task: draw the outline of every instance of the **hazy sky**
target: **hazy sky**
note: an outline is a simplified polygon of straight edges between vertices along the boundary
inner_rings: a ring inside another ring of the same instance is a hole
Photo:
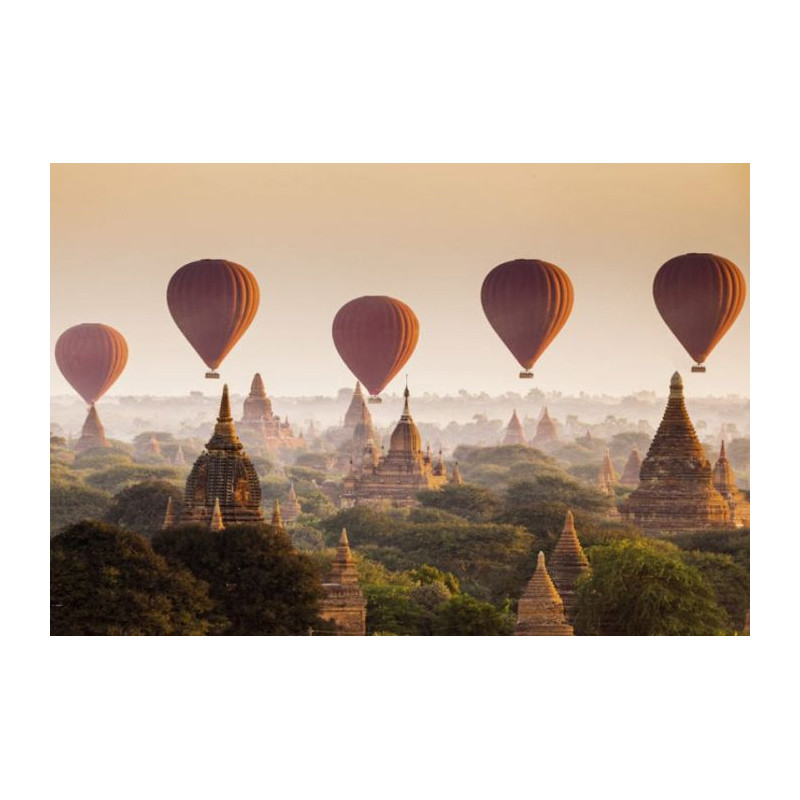
[[[52,357],[56,339],[67,327],[83,322],[103,322],[123,332],[130,350],[127,368],[108,395],[215,393],[221,384],[203,379],[206,367],[173,323],[166,304],[166,286],[175,269],[200,258],[226,258],[248,267],[259,281],[262,302],[253,324],[221,366],[220,375],[237,393],[245,392],[256,370],[264,377],[268,393],[278,395],[332,394],[355,381],[333,346],[330,323],[341,304],[364,294],[386,294],[408,302],[420,320],[420,340],[406,368],[412,393],[458,391],[527,392],[533,385],[547,391],[623,394],[646,388],[666,395],[671,372],[681,370],[689,395],[749,394],[749,297],[736,323],[708,359],[706,375],[690,374],[691,360],[658,315],[652,296],[653,275],[666,260],[687,252],[712,252],[732,260],[743,270],[749,288],[749,165],[142,165],[53,165],[51,169],[51,394],[72,392]],[[483,277],[497,264],[517,258],[540,258],[566,269],[575,287],[575,304],[569,321],[534,367],[534,381],[518,380],[519,366],[485,319],[479,299]],[[386,390],[402,390],[402,372]]]

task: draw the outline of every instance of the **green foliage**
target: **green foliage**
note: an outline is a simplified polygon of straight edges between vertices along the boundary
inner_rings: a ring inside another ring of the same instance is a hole
[[[684,561],[689,565],[698,569],[704,576],[712,587],[717,602],[726,612],[731,622],[730,633],[743,628],[747,610],[750,606],[749,571],[735,562],[731,556],[717,553],[705,553],[698,551],[690,551],[682,554]]]
[[[459,461],[460,470],[466,483],[479,485],[497,492],[504,490],[511,482],[521,480],[533,480],[542,475],[564,474],[555,459],[533,448],[519,445],[511,447],[494,447],[482,448],[459,446],[454,453],[454,458]]]
[[[513,634],[515,619],[509,612],[502,612],[489,603],[480,602],[469,595],[456,595],[439,607],[432,625],[432,635],[489,636]]]
[[[444,485],[440,490],[422,491],[416,496],[423,506],[447,511],[473,522],[485,522],[494,518],[500,507],[499,498],[491,491],[482,487],[468,484],[456,485]]]
[[[252,454],[248,448],[248,456],[259,478],[268,475],[274,471],[274,462],[268,456],[260,454],[256,455]]]
[[[460,587],[457,577],[451,573],[442,571],[428,564],[423,564],[419,567],[409,571],[409,577],[414,581],[421,585],[427,585],[440,583],[451,593],[456,594],[460,592]]]
[[[695,550],[703,552],[726,554],[730,555],[736,563],[745,568],[749,574],[750,562],[750,528],[743,528],[734,530],[727,529],[715,530],[703,530],[681,533],[670,536],[669,541],[685,550]]]
[[[107,513],[111,502],[111,493],[73,483],[51,482],[50,493],[50,527],[51,533],[83,520],[102,520]]]
[[[293,545],[300,550],[319,550],[325,547],[325,543],[323,533],[317,528],[299,523],[290,526],[288,532]]]
[[[175,468],[167,466],[147,466],[139,464],[120,464],[89,475],[85,479],[88,485],[114,494],[131,485],[149,480],[159,479],[164,480],[172,480],[178,485],[182,485],[181,473]]]
[[[146,536],[151,536],[160,529],[163,523],[169,498],[172,498],[174,511],[177,517],[183,500],[183,491],[173,484],[163,480],[153,480],[135,484],[124,489],[114,496],[105,519],[122,528],[136,532]]]
[[[210,531],[204,527],[181,527],[158,532],[153,538],[154,549],[167,557],[169,561],[185,565],[199,578],[208,582],[210,596],[230,623],[223,633],[230,635],[305,635],[309,628],[320,629],[325,627],[317,615],[322,590],[319,570],[309,557],[296,551],[287,535],[263,525],[231,525],[221,532]]]
[[[595,512],[606,512],[612,505],[610,499],[594,488],[585,485],[563,473],[554,475],[544,474],[532,481],[521,481],[513,483],[506,492],[506,509],[511,513],[539,503],[563,503],[573,510],[579,509]]]
[[[145,431],[136,435],[133,440],[133,445],[136,450],[146,449],[154,436],[160,445],[170,444],[174,442],[174,435],[165,431]]]
[[[168,567],[164,558],[155,553],[146,539],[104,523],[84,522],[72,526],[51,540],[51,635],[204,635],[213,628],[208,616],[212,606],[206,585],[185,570]]]
[[[634,431],[629,431],[616,434],[611,437],[608,447],[612,458],[617,459],[622,459],[623,463],[627,460],[634,445],[636,446],[642,458],[644,458],[650,446],[651,440],[651,436],[646,433]]]
[[[578,581],[575,632],[579,635],[712,635],[724,633],[731,627],[724,611],[716,602],[712,588],[699,570],[685,563],[678,548],[665,542],[622,539],[605,545],[588,548],[586,552],[591,564],[591,571]]]
[[[90,450],[75,454],[73,465],[75,469],[84,470],[104,470],[114,466],[132,464],[132,456],[125,451],[114,448],[94,448]]]
[[[301,467],[310,469],[315,472],[325,474],[331,466],[331,456],[322,452],[302,452],[297,455],[294,464],[295,468]]]
[[[368,634],[420,635],[420,631],[423,630],[428,616],[426,612],[410,595],[407,589],[393,585],[373,585],[362,586],[367,603],[366,628]]]

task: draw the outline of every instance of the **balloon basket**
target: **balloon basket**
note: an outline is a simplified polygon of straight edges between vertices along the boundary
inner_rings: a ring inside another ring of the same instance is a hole
[[[519,378],[522,379],[531,379],[534,377],[532,372],[527,371],[523,371],[519,373]]]
[[[707,371],[706,370],[705,366],[700,365],[696,365],[691,367],[691,372],[694,373],[704,373]]]
[[[382,399],[379,397],[369,397],[368,399],[368,403],[373,404],[378,404],[382,403]]]
[[[205,378],[208,379],[219,379],[221,375],[217,372],[208,372],[206,373],[205,374]]]

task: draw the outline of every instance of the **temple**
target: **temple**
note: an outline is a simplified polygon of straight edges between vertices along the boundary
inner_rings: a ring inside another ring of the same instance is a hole
[[[617,482],[617,477],[608,447],[605,452],[602,464],[599,471],[598,480],[600,491],[607,495],[614,496],[614,486]]]
[[[583,551],[575,530],[573,514],[568,510],[566,514],[565,526],[550,559],[550,575],[563,602],[565,617],[570,624],[574,623],[576,600],[576,587],[578,578],[589,571],[589,563]]]
[[[453,468],[452,474],[450,479],[450,483],[457,485],[463,485],[463,479],[460,472],[459,466],[457,461],[456,461]]]
[[[507,426],[502,446],[527,445],[527,443],[522,425],[517,415],[516,409],[514,409],[512,416]]]
[[[172,460],[172,464],[176,466],[185,466],[185,457],[183,449],[181,445],[179,445],[174,455]]]
[[[563,602],[546,568],[544,554],[540,550],[535,571],[519,601],[517,620],[514,635],[542,636],[546,635],[573,636],[573,628],[565,619]]]
[[[554,421],[550,418],[547,407],[545,406],[540,420],[538,424],[535,436],[532,442],[533,446],[538,448],[551,442],[557,441],[558,437],[556,427]]]
[[[288,522],[293,522],[298,517],[302,510],[299,500],[295,491],[294,484],[291,482],[288,496],[288,500],[283,512],[283,518]]]
[[[358,466],[353,458],[349,474],[342,481],[341,507],[351,507],[357,505],[388,505],[398,507],[409,507],[417,504],[416,495],[421,490],[436,489],[447,483],[447,475],[440,457],[435,465],[429,451],[423,455],[419,432],[409,410],[409,392],[407,386],[404,393],[405,400],[402,415],[390,438],[390,446],[387,454],[379,456],[375,453],[372,459],[363,458]]]
[[[641,467],[639,485],[620,506],[620,511],[625,518],[632,521],[646,532],[672,533],[709,528],[727,527],[729,512],[726,502],[714,486],[712,468],[698,439],[685,406],[682,377],[677,372],[672,375],[668,402],[661,422]]]
[[[634,444],[624,468],[620,481],[621,484],[631,486],[637,486],[639,482],[641,466],[642,462],[640,454],[635,444]]]
[[[94,403],[90,408],[82,428],[81,435],[74,447],[76,452],[81,452],[95,448],[101,447],[106,448],[110,446],[105,436],[104,428],[99,418]]]
[[[358,583],[358,577],[350,549],[346,531],[343,528],[338,544],[336,555],[332,563],[330,575],[327,582],[323,583],[323,597],[320,607],[320,618],[334,622],[337,635],[350,635],[363,636],[366,632],[366,602]]]
[[[750,527],[750,510],[749,503],[737,486],[732,468],[726,454],[724,439],[721,444],[720,454],[713,471],[713,482],[715,487],[727,504],[729,511],[728,523],[733,527]]]
[[[361,387],[361,383],[357,381],[355,387],[350,404],[344,418],[344,427],[348,432],[352,434],[356,427],[364,418],[364,412],[366,412],[366,418],[370,417]]]
[[[301,437],[295,437],[287,417],[282,423],[280,417],[273,413],[271,402],[267,396],[263,380],[260,374],[256,373],[251,383],[250,393],[244,402],[243,416],[239,423],[239,428],[243,438],[250,444],[256,447],[265,447],[269,449],[303,447],[306,441]]]
[[[237,435],[231,412],[228,389],[226,384],[223,390],[219,414],[213,435],[194,464],[186,481],[184,508],[176,524],[181,525],[197,524],[210,525],[218,507],[223,526],[235,524],[257,524],[263,522],[261,507],[261,490],[258,476]]]

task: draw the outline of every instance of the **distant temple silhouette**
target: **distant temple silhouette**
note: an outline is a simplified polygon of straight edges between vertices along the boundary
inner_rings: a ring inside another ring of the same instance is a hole
[[[243,416],[239,423],[239,429],[242,436],[250,445],[272,449],[281,448],[296,448],[305,446],[305,439],[301,436],[295,437],[287,417],[282,423],[280,416],[274,415],[270,399],[267,396],[264,383],[260,373],[256,373],[251,383],[250,393],[244,402]]]
[[[515,408],[507,426],[502,445],[504,446],[527,445],[527,441],[525,437],[523,427],[517,415]]]
[[[76,452],[81,452],[92,449],[101,447],[106,448],[110,446],[105,436],[104,428],[100,420],[94,404],[92,404],[90,408],[82,428],[81,435],[74,447]]]

